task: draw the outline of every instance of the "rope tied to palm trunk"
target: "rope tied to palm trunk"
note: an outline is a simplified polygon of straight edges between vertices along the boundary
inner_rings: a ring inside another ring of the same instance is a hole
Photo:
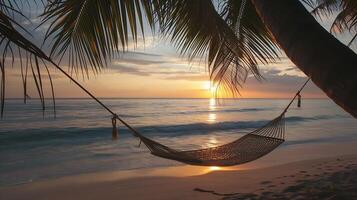
[[[309,77],[300,88],[295,95],[291,100],[284,110],[283,110],[282,114],[285,114],[290,107],[292,103],[293,103],[296,98],[298,98],[298,107],[302,106],[301,105],[301,92],[305,87],[307,84],[311,79],[310,77]]]

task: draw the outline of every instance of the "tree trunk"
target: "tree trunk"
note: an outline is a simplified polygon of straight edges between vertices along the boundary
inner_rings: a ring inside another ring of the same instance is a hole
[[[357,119],[357,55],[349,48],[340,42],[320,25],[298,0],[251,0],[255,6],[257,11],[267,27],[271,32],[281,47],[294,64],[308,76],[310,76],[313,82],[320,88],[336,103],[346,111]]]

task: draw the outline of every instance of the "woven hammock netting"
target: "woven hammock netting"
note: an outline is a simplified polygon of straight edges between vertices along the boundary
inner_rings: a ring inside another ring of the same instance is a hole
[[[285,121],[284,114],[281,115],[268,123],[264,126],[232,142],[219,146],[197,150],[183,151],[173,149],[150,139],[137,132],[135,134],[147,147],[153,155],[173,160],[192,165],[211,166],[229,166],[241,164],[255,160],[267,154],[284,142],[285,128]]]

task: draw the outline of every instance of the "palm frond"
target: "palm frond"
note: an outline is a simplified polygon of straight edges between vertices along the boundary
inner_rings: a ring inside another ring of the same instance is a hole
[[[348,45],[352,44],[352,42],[356,39],[357,31],[357,1],[353,0],[317,0],[317,5],[312,11],[313,14],[319,16],[323,15],[326,16],[330,16],[333,14],[338,13],[334,20],[330,28],[330,32],[335,34],[339,33],[348,32],[352,33],[354,35]]]
[[[153,21],[151,1],[147,0],[66,0],[53,0],[47,5],[43,16],[44,18],[43,23],[49,23],[50,25],[45,37],[54,41],[51,45],[51,57],[60,58],[60,61],[64,56],[68,56],[68,66],[75,70],[79,68],[84,72],[88,73],[88,69],[93,69],[96,73],[102,67],[106,65],[107,60],[120,50],[125,50],[130,40],[128,36],[132,36],[134,42],[137,42],[139,33],[144,35],[144,17],[152,25]]]
[[[191,59],[207,55],[211,80],[215,82],[222,88],[230,91],[234,94],[239,93],[239,89],[245,81],[248,74],[251,73],[257,78],[261,78],[258,66],[259,63],[267,63],[275,60],[278,56],[278,47],[256,12],[254,7],[250,1],[248,1],[241,21],[241,25],[237,27],[238,16],[242,1],[236,0],[227,0],[223,5],[222,11],[219,14],[210,0],[197,0],[193,1],[181,0],[157,0],[155,6],[157,13],[157,18],[160,24],[160,29],[165,36],[170,36],[172,41],[179,50],[182,55],[186,55]],[[240,32],[240,36],[236,37],[238,32]]]
[[[313,9],[316,7],[316,1],[314,0],[300,0],[301,2],[310,8]]]
[[[19,12],[15,6],[8,6],[4,7],[5,4],[0,4],[0,48],[3,52],[0,61],[0,69],[1,73],[0,82],[0,105],[1,118],[4,112],[5,98],[5,80],[6,76],[5,73],[7,66],[14,66],[14,61],[16,56],[20,61],[20,66],[22,78],[24,93],[24,101],[26,104],[27,94],[27,84],[28,70],[31,68],[34,79],[36,83],[43,110],[45,109],[44,100],[44,95],[42,83],[41,76],[39,61],[44,59],[47,60],[48,58],[43,51],[31,42],[20,33],[15,27],[15,26],[22,30],[26,29],[11,17],[7,15],[10,11]],[[54,89],[52,95],[54,98]],[[7,61],[9,57],[11,61]],[[53,87],[51,80],[51,87]]]

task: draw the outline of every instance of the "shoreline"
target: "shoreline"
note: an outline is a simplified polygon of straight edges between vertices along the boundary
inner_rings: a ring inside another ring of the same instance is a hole
[[[15,200],[20,199],[95,199],[104,198],[108,200],[113,199],[218,199],[225,196],[249,196],[253,195],[260,196],[270,195],[275,193],[279,194],[283,191],[305,187],[300,183],[318,182],[333,177],[337,174],[346,173],[357,180],[357,154],[353,155],[343,155],[317,159],[294,162],[275,166],[253,169],[225,171],[218,170],[202,175],[182,177],[166,177],[162,176],[134,177],[127,179],[117,179],[113,173],[101,174],[81,175],[61,178],[53,180],[41,181],[23,185],[0,188],[0,195],[1,199]]]
[[[0,187],[0,199],[21,199],[31,197],[31,199],[96,199],[103,195],[108,199],[116,199],[121,196],[124,199],[150,199],[147,195],[152,194],[159,193],[161,189],[167,192],[159,197],[151,199],[181,199],[182,195],[188,199],[217,199],[217,194],[224,194],[239,193],[259,195],[263,193],[254,190],[261,189],[261,182],[268,181],[282,176],[286,176],[285,184],[278,187],[276,182],[274,187],[270,185],[265,187],[267,191],[274,190],[282,190],[297,181],[308,181],[311,177],[320,178],[328,173],[338,173],[348,165],[341,161],[345,160],[357,165],[356,142],[328,143],[306,145],[294,145],[294,147],[283,147],[260,159],[254,162],[235,167],[219,169],[221,168],[198,167],[183,165],[184,166],[165,167],[119,171],[110,171],[82,174],[32,182],[18,185]],[[328,166],[325,170],[317,169],[318,164]],[[301,171],[305,171],[310,173],[303,176],[296,176]],[[335,163],[332,167],[325,163]],[[294,171],[295,177],[290,177]],[[321,177],[316,176],[321,173]]]
[[[207,174],[213,171],[234,171],[256,169],[277,166],[290,163],[308,160],[313,160],[323,158],[328,158],[332,156],[347,155],[354,155],[356,151],[357,141],[347,141],[343,140],[341,141],[334,141],[334,143],[318,142],[320,143],[305,143],[289,145],[283,145],[269,154],[262,157],[255,161],[236,166],[226,167],[221,167],[218,169],[213,169],[209,167],[201,166],[195,166],[183,164],[176,161],[166,160],[172,163],[166,166],[155,166],[144,168],[123,169],[119,170],[115,169],[105,170],[94,172],[87,172],[76,174],[65,175],[46,178],[41,178],[33,180],[26,180],[15,183],[7,184],[1,184],[0,189],[3,188],[23,185],[56,180],[71,177],[108,177],[108,175],[115,178],[117,180],[121,180],[133,178],[152,177],[184,177],[202,175]],[[332,149],[339,149],[339,151],[335,151]]]

